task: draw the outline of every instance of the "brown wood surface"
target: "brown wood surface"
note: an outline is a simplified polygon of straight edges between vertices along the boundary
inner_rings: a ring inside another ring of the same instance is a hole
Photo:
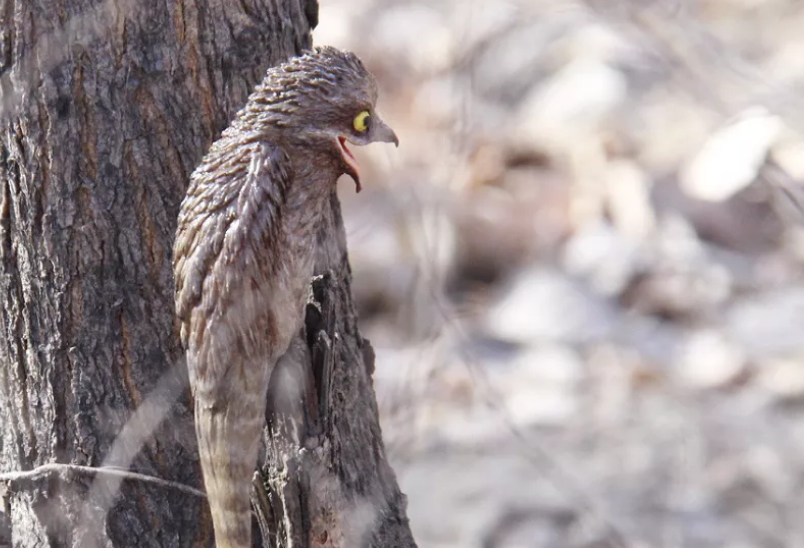
[[[192,424],[192,412],[174,316],[171,253],[179,205],[193,168],[268,67],[309,47],[318,9],[315,0],[0,0],[0,93],[2,100],[0,163],[0,337],[0,479],[0,534],[0,546],[211,546],[212,531],[205,500],[186,486],[202,489]],[[274,405],[269,405],[263,475],[254,479],[264,545],[285,546],[415,546],[407,522],[404,499],[384,455],[371,376],[373,353],[357,328],[344,235],[337,199],[333,194],[331,225],[320,237],[319,279],[308,313],[308,331],[276,374]],[[121,467],[177,485],[88,471],[101,465]],[[285,390],[294,379],[301,391]],[[55,462],[74,466],[38,468]]]

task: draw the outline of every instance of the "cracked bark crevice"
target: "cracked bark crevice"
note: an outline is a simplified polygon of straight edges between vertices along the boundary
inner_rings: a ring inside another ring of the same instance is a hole
[[[357,327],[357,316],[351,293],[351,273],[346,252],[346,243],[338,198],[333,192],[327,222],[318,237],[319,253],[305,318],[305,327],[275,370],[269,390],[269,400],[273,402],[268,411],[263,464],[260,469],[260,482],[270,493],[267,500],[281,500],[283,511],[294,512],[292,522],[305,524],[300,532],[282,526],[288,516],[276,514],[275,508],[262,508],[264,497],[254,496],[256,511],[264,520],[273,511],[274,525],[268,529],[281,532],[269,546],[303,548],[330,547],[415,547],[406,516],[406,499],[399,489],[394,474],[385,458],[372,379],[374,354],[369,341],[361,336]]]

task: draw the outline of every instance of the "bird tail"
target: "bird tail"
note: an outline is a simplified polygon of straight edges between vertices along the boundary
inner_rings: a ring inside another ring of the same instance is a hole
[[[200,458],[213,524],[217,548],[251,548],[252,524],[250,502],[252,479],[256,465],[264,409],[241,401],[230,401],[222,408],[209,408],[196,399],[195,418]]]

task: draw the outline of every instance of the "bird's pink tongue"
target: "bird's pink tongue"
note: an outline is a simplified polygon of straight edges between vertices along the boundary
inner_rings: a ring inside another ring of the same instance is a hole
[[[344,160],[351,169],[352,171],[350,174],[356,182],[356,192],[360,192],[362,188],[359,178],[359,173],[357,161],[347,146],[345,138],[339,135],[338,139],[342,150],[342,155]]]

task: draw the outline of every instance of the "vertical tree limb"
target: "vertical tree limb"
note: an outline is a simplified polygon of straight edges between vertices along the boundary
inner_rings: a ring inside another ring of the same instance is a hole
[[[191,171],[268,67],[311,46],[310,29],[318,17],[315,0],[59,0],[0,0],[0,328],[0,472],[29,471],[52,462],[92,467],[127,463],[107,461],[120,430],[182,356],[173,315],[171,252],[179,205]],[[296,470],[316,506],[283,507],[276,494],[283,485],[289,501],[296,492],[277,474],[269,475],[269,497],[284,519],[298,546],[314,545],[312,530],[346,508],[330,504],[371,500],[382,512],[367,530],[375,546],[413,545],[384,543],[390,529],[400,539],[410,539],[401,497],[383,455],[369,375],[351,378],[351,369],[360,366],[359,339],[349,295],[345,245],[338,217],[338,244],[328,252],[340,260],[320,263],[337,283],[330,292],[340,317],[326,328],[342,341],[332,362],[333,403],[319,436],[323,450],[309,449]],[[188,546],[209,546],[213,535],[204,499],[153,482],[123,481],[111,508],[99,508],[86,499],[95,478],[81,474],[41,474],[22,484],[0,483],[0,544],[10,535],[14,546]],[[187,390],[177,393],[163,420],[144,445],[132,444],[132,471],[200,489],[201,484]],[[283,438],[272,414],[272,447],[292,454],[291,437]],[[269,470],[294,463],[282,456],[269,459]],[[353,420],[347,421],[357,397],[368,397]],[[336,497],[318,489],[318,476],[330,482]],[[306,423],[299,423],[300,441],[311,442]],[[278,535],[276,545],[288,546],[285,537]],[[87,507],[92,519],[80,520]]]

